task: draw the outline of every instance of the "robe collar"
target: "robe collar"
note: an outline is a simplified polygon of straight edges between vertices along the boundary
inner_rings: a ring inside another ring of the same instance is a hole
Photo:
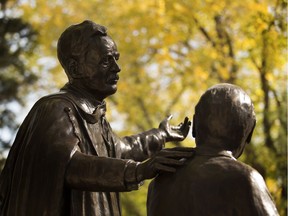
[[[195,149],[195,150],[196,155],[209,156],[215,157],[216,156],[221,156],[228,157],[234,160],[236,160],[237,159],[233,156],[231,151],[225,150],[216,149],[211,147],[205,146],[197,146]]]
[[[99,101],[94,98],[89,92],[83,92],[76,88],[72,85],[68,83],[59,91],[61,92],[65,92],[69,93],[69,98],[72,99],[75,104],[79,110],[80,110],[81,114],[86,121],[92,124],[94,124],[98,122],[101,118],[105,116],[106,110],[106,103],[103,99],[103,101]]]

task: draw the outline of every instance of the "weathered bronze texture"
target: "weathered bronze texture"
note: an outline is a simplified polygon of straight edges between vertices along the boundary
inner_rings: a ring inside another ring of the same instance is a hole
[[[206,216],[210,215],[217,216],[257,216],[278,215],[277,210],[272,200],[262,176],[253,168],[235,159],[241,155],[244,148],[250,141],[256,121],[254,112],[254,108],[250,98],[242,89],[234,85],[228,84],[218,84],[207,90],[202,96],[195,109],[195,114],[193,120],[193,135],[196,141],[195,156],[188,160],[186,165],[182,167],[173,174],[162,174],[155,178],[149,186],[147,205],[148,216]]]
[[[163,149],[165,142],[170,141],[181,141],[187,136],[191,122],[186,118],[183,124],[174,127],[169,124],[169,118],[164,119],[158,127],[137,135],[120,138],[112,130],[105,116],[106,106],[104,99],[116,92],[120,69],[118,64],[119,54],[116,44],[107,33],[106,28],[91,21],[85,21],[79,24],[70,26],[62,34],[58,42],[58,58],[66,73],[69,81],[59,92],[42,98],[35,104],[22,124],[17,135],[10,152],[0,178],[0,215],[4,216],[55,216],[59,215],[96,216],[114,216],[121,215],[119,196],[119,192],[135,190],[144,179],[155,177],[159,171],[175,172],[175,166],[182,165],[181,157],[191,157],[191,152]]]

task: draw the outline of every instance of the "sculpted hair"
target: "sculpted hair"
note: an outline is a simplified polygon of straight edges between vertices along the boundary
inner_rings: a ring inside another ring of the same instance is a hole
[[[86,19],[85,21],[79,24],[73,25],[67,28],[61,35],[58,41],[57,48],[57,55],[60,63],[64,69],[69,79],[70,80],[74,78],[78,78],[77,75],[77,68],[78,64],[84,60],[87,49],[91,40],[91,38],[95,38],[101,36],[107,36],[107,31],[106,27],[100,25]]]
[[[227,150],[234,150],[238,148],[244,139],[250,141],[248,136],[255,125],[256,119],[254,111],[254,107],[250,98],[240,87],[229,84],[218,84],[207,90],[201,97],[195,108],[195,122],[196,140],[198,139],[197,145],[203,143],[209,139],[211,141],[215,143],[223,143]]]

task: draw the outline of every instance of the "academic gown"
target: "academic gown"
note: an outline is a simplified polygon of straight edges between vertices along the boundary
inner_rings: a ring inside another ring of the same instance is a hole
[[[118,192],[138,189],[139,183],[136,179],[135,174],[136,162],[130,160],[141,161],[154,154],[164,147],[164,139],[158,129],[153,129],[138,135],[121,138],[115,135],[105,118],[106,102],[96,102],[87,95],[79,92],[70,85],[66,85],[59,93],[47,96],[39,100],[30,111],[20,128],[10,151],[4,168],[0,177],[0,216],[7,216],[51,216],[65,215],[90,216],[114,216],[121,215]]]

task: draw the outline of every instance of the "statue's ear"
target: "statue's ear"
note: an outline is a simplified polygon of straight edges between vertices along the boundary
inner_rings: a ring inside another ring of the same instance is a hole
[[[68,69],[69,73],[72,78],[79,78],[80,76],[79,70],[78,63],[75,59],[71,58],[70,57],[68,64]]]
[[[193,115],[192,128],[192,137],[196,138],[194,137],[196,137],[196,133],[195,122],[195,114]]]
[[[254,124],[246,140],[246,143],[249,144],[251,140],[255,126],[256,126],[256,120],[254,120]]]

